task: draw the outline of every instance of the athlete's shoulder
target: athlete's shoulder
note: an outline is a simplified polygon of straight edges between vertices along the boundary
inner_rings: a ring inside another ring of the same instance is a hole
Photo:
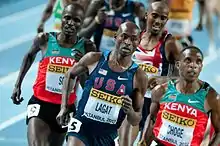
[[[35,38],[33,42],[33,46],[37,47],[38,48],[39,47],[40,49],[42,45],[43,47],[46,43],[47,44],[49,36],[49,34],[47,33],[38,33]]]
[[[49,33],[45,32],[40,32],[42,33],[38,33],[36,37],[37,40],[41,42],[47,42],[49,37]]]
[[[159,102],[162,97],[165,93],[167,91],[168,83],[162,83],[164,84],[160,84],[154,87],[154,89],[152,91],[152,102]]]
[[[86,58],[87,58],[87,60],[95,61],[96,59],[98,61],[101,57],[103,54],[102,52],[95,52],[91,51],[93,52],[89,52],[83,57]]]

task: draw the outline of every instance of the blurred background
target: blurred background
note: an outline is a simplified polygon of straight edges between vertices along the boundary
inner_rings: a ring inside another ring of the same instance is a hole
[[[22,95],[25,99],[23,103],[17,106],[12,104],[10,97],[16,80],[23,56],[31,46],[33,38],[37,33],[37,27],[39,23],[46,5],[49,2],[46,0],[0,0],[0,146],[11,146],[15,145],[20,146],[27,146],[26,133],[26,128],[25,119],[27,102],[32,94],[32,86],[36,76],[37,67],[40,56],[40,53],[39,55],[29,71],[22,85]],[[200,79],[206,80],[208,82],[220,93],[220,53],[219,49],[220,45],[218,36],[219,36],[217,17],[212,16],[212,20],[214,32],[214,45],[210,44],[209,36],[205,26],[202,31],[196,31],[195,29],[199,20],[199,10],[197,1],[196,0],[193,8],[192,31],[192,36],[194,40],[194,44],[201,48],[205,55],[204,68],[201,74]],[[52,31],[54,19],[52,15],[48,22],[46,22],[45,31]],[[148,1],[146,0],[138,0],[146,6]],[[205,25],[205,19],[203,23]]]

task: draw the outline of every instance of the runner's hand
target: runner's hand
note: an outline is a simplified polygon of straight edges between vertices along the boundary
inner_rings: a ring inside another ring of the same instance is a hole
[[[60,126],[67,126],[70,120],[70,117],[69,112],[70,112],[68,108],[67,107],[63,107],[63,109],[62,107],[59,113],[56,118],[57,122]]]
[[[15,87],[12,94],[11,98],[14,104],[18,105],[24,100],[23,97],[20,97],[21,93],[21,91],[20,87]]]
[[[133,110],[132,103],[132,99],[127,95],[125,96],[121,96],[122,100],[122,108],[126,114],[127,114]]]
[[[99,24],[102,24],[105,20],[106,19],[105,8],[103,8],[99,9],[99,10],[95,19],[97,20],[95,21]]]

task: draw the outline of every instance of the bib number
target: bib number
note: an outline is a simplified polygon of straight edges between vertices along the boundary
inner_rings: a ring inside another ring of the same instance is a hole
[[[84,111],[84,116],[95,121],[98,121],[103,123],[116,124],[121,107],[121,102],[122,104],[121,97],[116,96],[100,91],[96,89],[92,88],[90,92],[90,95],[86,104]]]
[[[46,79],[46,85],[45,87],[47,91],[55,93],[62,94],[62,89],[63,83],[65,76],[64,78],[64,74],[53,73],[51,72],[47,72]],[[73,85],[74,85],[73,87],[75,86],[76,82],[76,77],[73,82],[74,82]],[[71,91],[74,92],[74,91],[75,90]]]
[[[78,133],[80,130],[82,123],[82,122],[77,119],[73,118],[72,117],[68,125],[68,132],[73,132]]]
[[[168,22],[167,27],[168,27],[168,31],[170,32],[175,36],[184,36],[189,33],[190,33],[191,25],[190,21],[188,20],[178,20],[180,21],[176,20],[170,20],[170,22]]]
[[[157,146],[157,142],[156,142],[153,140],[150,146]]]
[[[31,104],[27,106],[27,117],[29,118],[38,116],[38,115],[40,111],[40,105],[38,104]]]
[[[163,121],[163,123],[160,130],[158,137],[158,139],[165,141],[166,141],[177,146],[189,146],[191,142],[193,135],[194,128],[192,127],[181,126],[174,123],[167,122],[164,118]]]

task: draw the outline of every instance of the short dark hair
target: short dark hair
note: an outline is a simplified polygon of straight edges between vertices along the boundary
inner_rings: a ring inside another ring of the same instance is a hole
[[[197,47],[192,45],[190,46],[188,46],[183,49],[180,51],[180,55],[181,55],[187,50],[195,50],[201,54],[203,60],[204,56],[202,51],[200,51],[202,50]]]
[[[74,2],[70,4],[65,6],[63,12],[65,12],[65,10],[69,7],[76,8],[84,12],[85,12],[85,11],[82,5],[79,4],[75,2]]]

